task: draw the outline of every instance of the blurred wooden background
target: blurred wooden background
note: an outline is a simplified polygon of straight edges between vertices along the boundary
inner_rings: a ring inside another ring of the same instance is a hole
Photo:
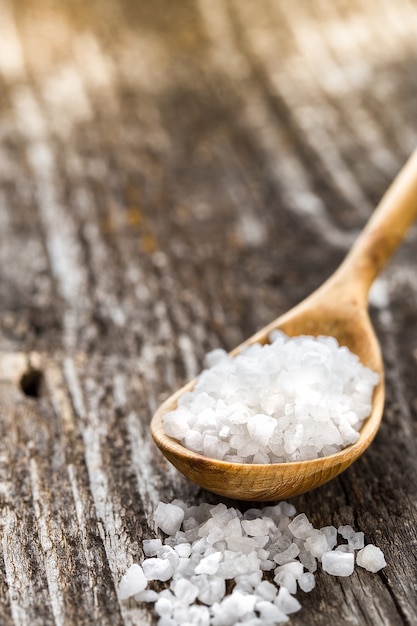
[[[202,492],[170,468],[150,441],[148,426],[153,410],[179,385],[200,370],[205,351],[220,346],[229,349],[306,296],[336,268],[396,172],[417,144],[417,3],[409,0],[296,0],[178,0],[0,0],[0,622],[2,626],[141,625],[155,622],[151,609],[117,601],[116,587],[127,566],[142,557],[141,540],[155,536],[151,516],[157,501],[181,497],[191,504],[216,497]],[[299,596],[304,608],[290,620],[292,625],[416,625],[417,617],[417,231],[415,227],[371,294],[371,309],[386,361],[388,394],[382,430],[365,456],[337,480],[292,502],[318,525],[351,523],[385,551],[388,567],[375,576],[359,568],[348,580],[318,574],[316,590]]]

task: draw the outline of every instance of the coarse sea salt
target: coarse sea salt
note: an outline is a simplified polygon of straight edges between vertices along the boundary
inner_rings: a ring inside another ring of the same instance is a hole
[[[301,603],[295,596],[298,590],[307,593],[314,589],[316,582],[314,573],[319,565],[323,571],[336,576],[348,576],[353,572],[355,559],[355,545],[363,546],[363,533],[358,533],[350,526],[314,528],[305,514],[296,515],[294,506],[285,502],[248,510],[243,513],[238,509],[223,504],[190,506],[177,499],[172,504],[160,503],[155,511],[154,522],[159,529],[170,528],[171,532],[163,541],[159,538],[143,540],[145,559],[140,564],[134,563],[122,577],[119,588],[119,599],[126,600],[132,596],[138,603],[153,603],[159,626],[176,626],[188,624],[198,626],[271,626],[286,622],[291,614],[301,609]],[[374,573],[386,565],[382,551],[371,543],[357,552],[356,563]],[[148,589],[148,584],[155,585],[154,581],[164,581],[162,590]],[[349,542],[337,545],[338,535]]]
[[[191,450],[205,456],[236,463],[278,463],[308,460],[330,455],[357,441],[362,424],[371,412],[373,390],[379,379],[378,374],[363,365],[357,356],[338,343],[334,337],[290,336],[274,330],[267,345],[254,344],[247,347],[234,357],[219,348],[206,356],[208,368],[201,373],[193,390],[181,396],[176,409],[166,414],[163,419],[165,432]]]

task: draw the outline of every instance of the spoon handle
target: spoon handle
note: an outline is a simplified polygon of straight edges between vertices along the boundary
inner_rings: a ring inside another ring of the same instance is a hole
[[[417,151],[416,149],[401,170],[383,197],[370,219],[343,262],[334,276],[337,282],[341,280],[355,288],[357,296],[361,296],[365,302],[369,288],[403,239],[407,231],[417,217]]]

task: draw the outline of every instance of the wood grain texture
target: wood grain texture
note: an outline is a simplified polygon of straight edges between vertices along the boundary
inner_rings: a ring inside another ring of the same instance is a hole
[[[84,4],[73,0],[3,0],[0,4],[0,623],[5,626],[95,624],[129,626],[155,623],[155,617],[148,607],[117,602],[117,583],[129,564],[142,557],[141,540],[156,535],[151,516],[158,501],[181,497],[192,503],[217,499],[188,483],[161,456],[147,432],[151,414],[170,393],[199,372],[205,351],[220,346],[229,350],[312,292],[336,268],[389,183],[417,143],[416,3],[411,0],[346,2],[265,0],[228,0],[168,1],[96,0]],[[303,610],[290,621],[295,625],[415,625],[417,618],[417,232],[415,227],[371,293],[371,314],[381,342],[386,369],[387,400],[381,429],[368,452],[336,480],[292,501],[318,525],[350,523],[383,549],[389,566],[376,576],[359,569],[347,580],[319,574],[315,591],[302,597]]]

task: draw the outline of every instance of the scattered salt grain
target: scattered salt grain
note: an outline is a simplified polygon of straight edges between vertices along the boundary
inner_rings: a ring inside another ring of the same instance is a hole
[[[175,532],[179,530],[184,517],[184,512],[182,508],[176,505],[160,502],[157,507],[154,518],[156,526],[160,528],[164,532],[169,535],[175,534]]]
[[[163,540],[158,538],[143,540],[145,558],[141,564],[133,564],[121,579],[118,597],[123,600],[133,597],[136,602],[154,603],[158,626],[183,626],[188,623],[197,626],[261,626],[285,623],[291,614],[301,609],[301,604],[295,596],[298,588],[307,593],[314,589],[317,564],[327,573],[338,576],[349,576],[353,571],[355,546],[363,545],[363,534],[347,526],[339,527],[339,534],[349,542],[337,545],[337,529],[332,526],[315,529],[305,514],[297,515],[294,506],[284,502],[276,505],[250,509],[243,513],[222,503],[215,505],[205,503],[189,507],[182,501],[176,500],[170,504],[160,503],[156,509],[154,519],[157,528],[169,528],[170,534]],[[386,565],[381,551],[372,544],[357,552],[356,564],[375,572]],[[163,581],[166,588],[159,592],[147,588],[148,581]]]
[[[167,559],[155,558],[149,558],[143,562],[143,571],[147,580],[155,580],[164,581],[169,580],[172,576],[174,572],[174,566]]]
[[[364,421],[370,415],[373,390],[378,381],[378,375],[361,364],[358,357],[331,337],[300,336],[291,338],[276,330],[270,337],[271,343],[265,345],[255,344],[247,347],[235,358],[219,349],[207,355],[208,368],[201,373],[193,390],[180,397],[177,408],[164,416],[164,427],[167,434],[178,440],[189,449],[209,457],[239,463],[278,463],[313,459],[330,455],[355,442]]]
[[[349,552],[344,552],[335,550],[333,551],[329,551],[323,554],[322,559],[322,567],[325,572],[335,576],[349,576],[353,573],[354,567],[354,555]]]
[[[162,548],[162,543],[161,539],[157,538],[158,539],[144,540],[142,545],[143,547],[144,554],[149,557],[152,557],[157,555],[159,549]]]
[[[119,599],[124,600],[141,592],[146,589],[147,581],[141,566],[137,564],[133,564],[127,571],[121,580],[119,588]]]
[[[313,574],[309,572],[304,572],[306,573],[301,574],[299,578],[298,579],[298,583],[301,590],[305,592],[310,592],[315,586],[315,578]]]
[[[313,526],[309,521],[304,513],[303,513],[296,516],[288,526],[288,528],[294,536],[294,537],[302,539],[306,539],[312,535],[314,530]]]
[[[357,565],[358,565],[373,573],[375,573],[387,565],[383,554],[381,549],[371,544],[369,544],[366,546],[357,553],[356,561]]]

